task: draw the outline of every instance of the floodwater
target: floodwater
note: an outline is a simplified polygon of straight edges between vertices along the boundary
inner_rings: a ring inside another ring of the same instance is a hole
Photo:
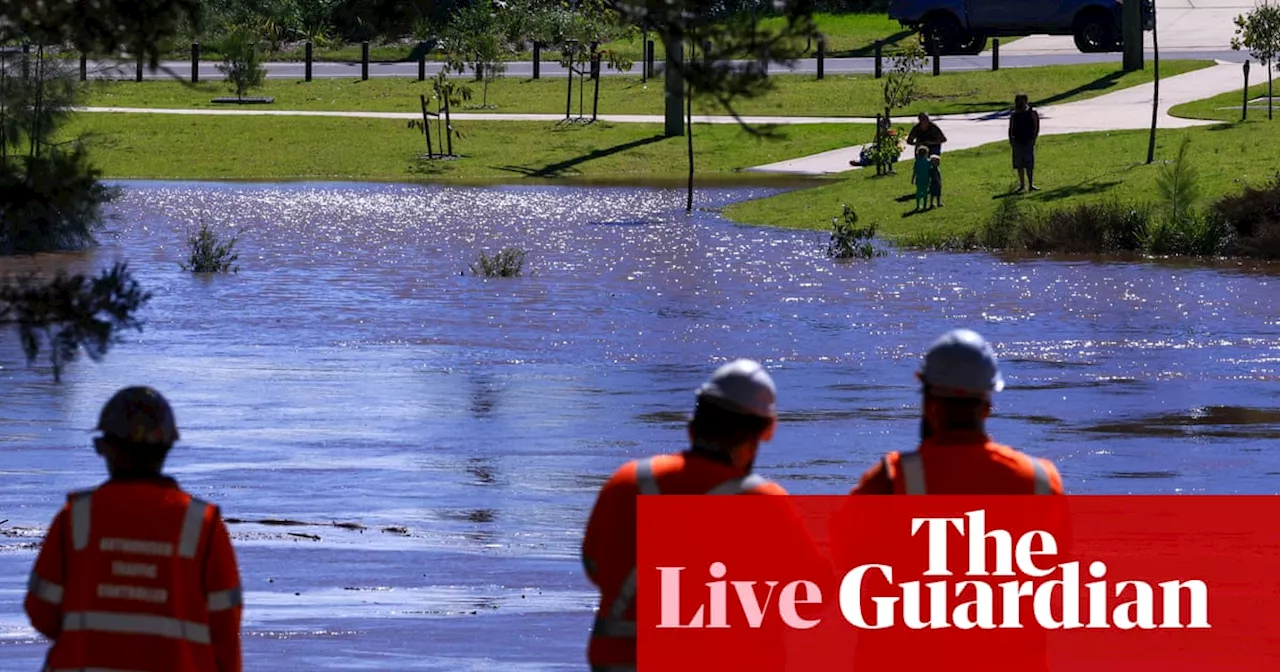
[[[694,388],[724,359],[743,355],[767,362],[780,388],[781,427],[757,467],[795,493],[844,493],[885,450],[910,448],[918,428],[913,372],[924,347],[948,327],[975,327],[995,342],[1008,381],[990,428],[998,439],[1057,461],[1070,491],[1080,493],[1280,493],[1280,266],[1229,263],[1217,266],[998,258],[984,254],[904,253],[849,264],[824,258],[825,234],[735,226],[719,218],[714,207],[768,190],[703,190],[694,216],[685,215],[681,190],[544,187],[457,188],[415,185],[130,183],[101,247],[89,253],[3,261],[3,270],[65,266],[91,270],[124,258],[153,295],[143,333],[131,333],[101,362],[75,362],[57,385],[42,361],[28,368],[11,335],[0,342],[0,476],[0,669],[36,670],[46,647],[27,625],[20,604],[36,544],[66,491],[99,483],[104,472],[88,441],[99,407],[116,388],[150,383],[171,398],[183,435],[169,469],[187,489],[221,504],[236,540],[246,590],[245,645],[248,670],[580,670],[595,598],[578,564],[579,534],[600,483],[628,458],[681,448]],[[185,232],[200,217],[242,231],[240,274],[200,278],[180,271]],[[479,249],[527,248],[526,277],[485,280],[463,273]]]

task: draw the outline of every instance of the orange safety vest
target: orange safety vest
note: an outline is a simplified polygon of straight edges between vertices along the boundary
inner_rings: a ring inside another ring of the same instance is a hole
[[[686,453],[658,456],[627,463],[617,471],[602,489],[592,514],[583,543],[583,561],[588,575],[600,588],[601,599],[588,648],[588,660],[593,672],[635,672],[637,659],[635,517],[635,495],[674,494],[678,495],[787,494],[782,487],[758,475],[743,475],[732,466]]]
[[[926,439],[917,451],[902,453],[892,452],[882,458],[881,469],[893,482],[893,494],[1034,494],[1039,495],[1062,494],[1061,478],[1053,464],[1047,460],[1033,457],[1007,446],[990,441],[948,444]]]
[[[38,627],[55,639],[44,668],[50,672],[94,669],[145,672],[238,672],[240,668],[239,622],[242,597],[233,551],[217,507],[187,494],[166,478],[166,482],[109,482],[94,490],[73,493],[51,529],[30,579],[26,609]]]

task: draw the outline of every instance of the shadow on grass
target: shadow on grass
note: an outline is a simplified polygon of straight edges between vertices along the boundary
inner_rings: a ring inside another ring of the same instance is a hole
[[[849,49],[827,52],[826,58],[841,58],[874,56],[875,50],[875,43],[873,43],[852,49]],[[914,35],[914,31],[904,30],[891,35],[882,40],[885,46],[893,46],[902,40]],[[888,56],[882,49],[882,57]],[[813,57],[812,53],[806,56]]]
[[[1067,100],[1075,96],[1090,92],[1100,92],[1113,88],[1124,73],[1120,72],[1113,72],[1064,92],[1031,102],[1032,107],[1043,107]],[[984,121],[1007,118],[1012,110],[1013,102],[1011,97],[1009,100],[960,103],[954,104],[959,108],[978,112],[996,107],[1003,107],[978,118]]]
[[[664,140],[665,136],[659,134],[606,148],[597,150],[563,161],[536,168],[524,166],[494,166],[496,170],[516,173],[529,177],[536,178],[557,177],[562,176],[564,172],[589,161],[602,158]]]
[[[1060,187],[1047,191],[1040,192],[1040,200],[1047,201],[1052,201],[1079,196],[1101,194],[1123,183],[1119,181],[1086,181],[1073,185]]]

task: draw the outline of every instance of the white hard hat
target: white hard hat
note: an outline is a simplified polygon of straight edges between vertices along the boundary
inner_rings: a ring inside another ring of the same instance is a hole
[[[735,412],[767,418],[776,418],[776,388],[771,378],[759,363],[748,359],[738,359],[720,367],[705,384],[700,387],[697,392],[698,398],[712,398],[720,405]]]
[[[932,394],[940,396],[989,398],[992,393],[1002,391],[1004,384],[993,349],[978,333],[967,329],[956,329],[945,334],[933,343],[924,357],[923,366],[916,376],[923,382],[928,385]]]

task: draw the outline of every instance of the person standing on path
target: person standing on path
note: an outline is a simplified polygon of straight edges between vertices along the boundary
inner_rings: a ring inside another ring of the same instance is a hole
[[[24,605],[32,626],[54,642],[46,658],[46,670],[127,670],[139,672],[242,672],[240,633],[242,606],[240,579],[233,547],[217,506],[193,497],[160,472],[178,433],[171,407],[159,393],[148,387],[128,387],[117,392],[103,407],[97,428],[103,435],[94,439],[95,451],[105,459],[111,477],[95,489],[72,493],[51,524],[33,568]]]
[[[618,469],[601,489],[587,523],[582,546],[582,560],[588,578],[599,589],[600,601],[588,649],[588,662],[594,672],[635,670],[637,655],[636,591],[637,587],[637,501],[639,495],[714,495],[718,494],[787,495],[786,489],[752,472],[760,444],[772,439],[776,425],[775,386],[769,374],[755,361],[740,358],[719,368],[697,392],[695,409],[687,429],[691,447],[681,453],[631,460]],[[801,528],[753,521],[759,530],[787,530],[789,538],[762,539],[760,543],[794,549],[788,560],[805,560],[820,579],[831,570],[829,561]],[[757,656],[755,669],[782,671],[780,634],[771,632],[753,643],[751,655]]]
[[[946,136],[938,126],[932,122],[928,115],[922,112],[918,116],[918,122],[911,130],[906,141],[907,145],[917,145],[925,147],[930,155],[940,155],[942,151],[942,146],[947,140]]]
[[[1016,94],[1014,111],[1010,114],[1008,135],[1012,150],[1013,167],[1018,172],[1019,184],[1017,194],[1024,191],[1029,187],[1033,191],[1039,190],[1034,181],[1035,153],[1035,146],[1040,130],[1040,119],[1037,111],[1030,107],[1027,94]]]

